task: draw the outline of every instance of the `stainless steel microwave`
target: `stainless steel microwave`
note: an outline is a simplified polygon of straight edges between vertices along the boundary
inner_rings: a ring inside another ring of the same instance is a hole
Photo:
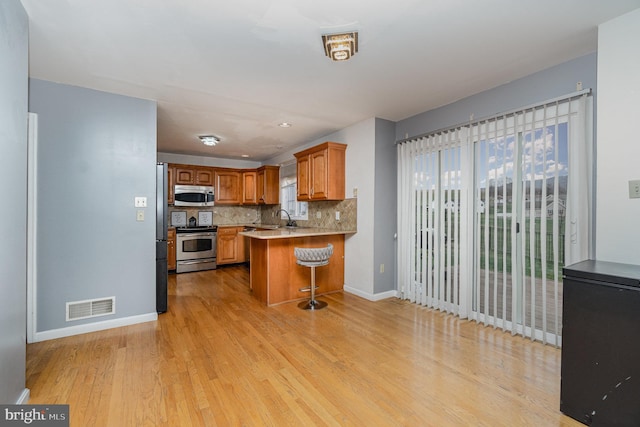
[[[210,186],[177,185],[175,185],[174,192],[174,206],[191,206],[195,207],[204,206],[214,206],[214,187]]]

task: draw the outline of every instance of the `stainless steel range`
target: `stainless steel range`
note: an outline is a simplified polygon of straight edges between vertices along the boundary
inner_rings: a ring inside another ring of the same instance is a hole
[[[176,255],[177,263],[176,272],[180,273],[216,269],[217,245],[217,226],[197,226],[193,227],[180,227],[176,228]]]

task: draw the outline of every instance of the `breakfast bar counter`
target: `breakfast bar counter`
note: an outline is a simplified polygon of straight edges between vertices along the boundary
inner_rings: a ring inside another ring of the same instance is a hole
[[[298,290],[309,286],[310,276],[309,269],[297,264],[294,254],[294,247],[325,247],[329,244],[334,245],[334,251],[328,265],[317,268],[316,275],[317,295],[343,290],[344,282],[344,247],[345,235],[355,233],[355,231],[344,231],[319,228],[282,228],[241,232],[239,234],[250,238],[250,286],[255,297],[262,302],[269,306],[309,298],[309,293]]]

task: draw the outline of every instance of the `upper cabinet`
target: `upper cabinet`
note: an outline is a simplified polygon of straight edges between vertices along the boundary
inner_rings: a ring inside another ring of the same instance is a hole
[[[255,170],[245,170],[242,175],[243,189],[242,204],[279,204],[280,185],[279,180],[279,166],[263,166]]]
[[[278,204],[280,191],[279,174],[279,166],[263,166],[257,169],[248,169],[220,168],[179,164],[168,164],[168,182],[169,186],[168,197],[168,204],[174,204],[174,191],[175,185],[198,185],[215,187],[215,204],[237,205]]]
[[[191,185],[214,186],[214,169],[210,167],[183,165],[173,165],[175,172],[175,184],[185,185]]]
[[[242,172],[235,169],[215,169],[215,203],[220,204],[241,204],[242,200]]]
[[[279,166],[263,166],[257,169],[257,179],[256,183],[257,193],[257,201],[261,204],[278,204],[279,202],[280,187]]]
[[[297,160],[297,197],[298,201],[321,200],[343,200],[345,196],[345,174],[346,144],[331,142],[327,142],[294,154]]]
[[[242,204],[257,204],[257,189],[256,185],[257,177],[257,172],[254,170],[247,170],[242,172],[243,189]]]

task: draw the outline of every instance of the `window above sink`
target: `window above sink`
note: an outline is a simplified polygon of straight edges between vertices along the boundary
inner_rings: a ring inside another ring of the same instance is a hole
[[[280,197],[281,207],[288,212],[292,220],[308,220],[308,202],[297,202],[297,173],[296,168],[297,164],[294,159],[292,162],[281,166],[280,171],[280,184],[281,192]],[[281,219],[288,220],[287,215],[281,211],[280,216]]]

